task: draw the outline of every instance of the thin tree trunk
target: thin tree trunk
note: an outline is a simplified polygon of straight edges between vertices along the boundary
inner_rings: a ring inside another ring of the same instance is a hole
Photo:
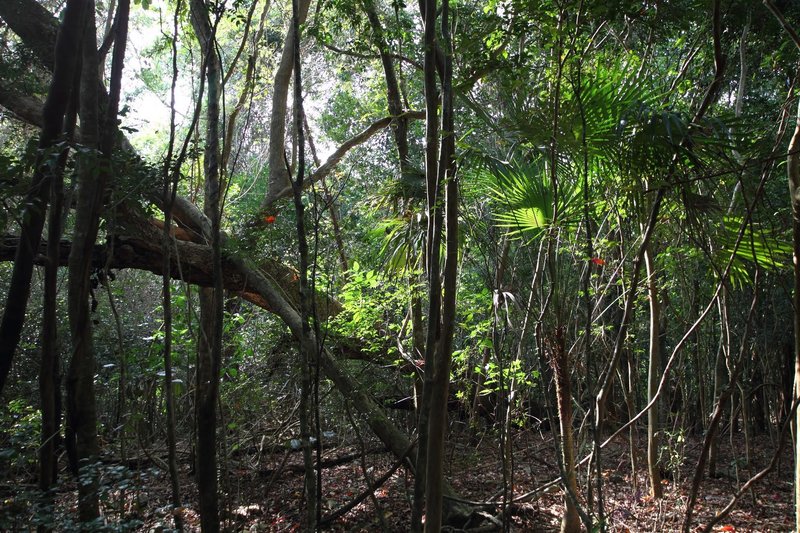
[[[628,420],[632,419],[636,413],[635,397],[636,391],[636,374],[635,361],[633,361],[633,355],[630,350],[626,350],[626,379],[622,380],[623,393],[628,413]],[[632,492],[635,496],[638,490],[638,456],[639,450],[636,444],[636,427],[630,426],[628,435],[629,443],[629,450],[631,462],[631,468]]]
[[[53,76],[43,111],[43,125],[39,141],[36,169],[31,186],[25,197],[20,236],[20,244],[17,248],[7,296],[0,326],[0,395],[4,389],[11,367],[14,354],[19,341],[29,298],[34,259],[40,243],[53,173],[57,171],[49,151],[62,131],[66,111],[72,92],[80,57],[79,53],[88,3],[81,0],[71,0],[66,3],[57,39]]]
[[[472,404],[470,416],[470,431],[474,431],[477,427],[477,418],[480,410],[483,386],[486,379],[486,368],[489,363],[492,351],[490,347],[486,347],[483,351],[480,367],[481,371],[477,373],[475,386],[472,397]],[[495,273],[493,283],[493,287],[489,287],[493,293],[502,291],[502,284],[505,273],[506,266],[510,249],[510,241],[505,235],[500,246],[501,252],[495,267]],[[530,312],[530,299],[529,299],[524,319],[523,332],[519,341],[519,349],[521,352],[528,322],[528,316]],[[532,299],[533,293],[533,287],[532,286],[530,296]]]
[[[795,364],[794,387],[794,397],[796,402],[800,395],[800,195],[800,152],[800,104],[799,100],[796,127],[788,148],[787,171],[793,218],[793,264],[794,286],[793,296],[794,320],[794,358]],[[795,412],[795,515],[796,530],[800,531],[800,437],[796,437],[800,432],[800,409]]]
[[[425,350],[423,392],[418,423],[419,440],[417,454],[414,497],[411,521],[413,531],[420,531],[423,508],[426,503],[426,484],[431,403],[433,391],[436,344],[440,335],[441,299],[440,254],[442,215],[439,203],[440,191],[438,180],[439,131],[438,124],[438,95],[436,79],[436,0],[421,0],[420,5],[423,14],[424,30],[424,88],[426,109],[425,158],[426,177],[427,207],[426,273],[428,278],[428,315]]]
[[[738,357],[731,372],[730,380],[725,389],[721,391],[710,419],[708,432],[705,437],[695,470],[691,486],[689,490],[685,515],[681,530],[685,533],[690,532],[693,511],[705,468],[705,461],[709,455],[711,444],[715,439],[724,410],[724,406],[736,390],[736,383],[745,365],[746,353],[752,327],[752,323],[756,308],[758,289],[757,283],[746,320]]]
[[[563,466],[563,472],[565,489],[572,493],[565,496],[565,506],[560,529],[561,533],[568,533],[579,532],[581,528],[581,521],[573,498],[578,494],[574,448],[574,441],[572,423],[573,416],[570,375],[571,366],[565,344],[565,331],[563,327],[559,327],[556,331],[552,347],[551,362],[554,372],[556,391],[556,397],[561,438],[561,462]]]
[[[661,311],[659,299],[659,294],[655,272],[655,266],[652,250],[649,246],[645,251],[644,259],[648,281],[647,285],[649,301],[650,317],[648,379],[647,383],[648,391],[648,403],[652,401],[657,391],[661,373],[661,348],[659,335],[660,331],[660,315]],[[659,430],[659,417],[660,411],[657,405],[648,410],[647,443],[648,470],[650,482],[650,496],[659,500],[663,495],[658,459],[659,445],[657,434]]]
[[[312,308],[309,281],[309,252],[304,218],[303,191],[303,183],[305,176],[305,143],[302,88],[302,75],[300,53],[300,41],[301,7],[298,0],[292,0],[292,17],[291,38],[292,48],[294,79],[294,92],[293,99],[295,132],[297,136],[294,145],[297,149],[297,160],[296,177],[291,183],[293,191],[298,243],[300,290],[300,315],[302,322],[302,337],[300,341],[300,367],[301,395],[299,412],[300,430],[304,464],[304,490],[306,506],[305,531],[315,531],[319,522],[321,507],[317,491],[317,474],[314,468],[311,440],[313,425],[312,415],[314,406],[310,405],[313,389],[313,369],[318,361],[318,349],[311,333]]]
[[[89,304],[92,249],[96,240],[107,178],[110,173],[110,144],[101,141],[98,87],[98,70],[94,16],[94,1],[89,1],[87,6],[88,14],[83,43],[80,106],[82,146],[103,150],[103,157],[87,151],[79,161],[75,223],[73,241],[68,261],[68,303],[72,345],[72,352],[67,381],[68,414],[76,439],[76,448],[79,467],[78,510],[80,522],[91,522],[99,516],[98,486],[98,467],[99,445],[97,439],[97,417],[94,384],[95,365]],[[116,81],[117,99],[110,99],[108,113],[116,119],[116,102],[118,102],[119,80]],[[113,137],[113,131],[103,132]],[[105,119],[104,126],[111,122]]]
[[[175,143],[175,94],[178,74],[177,57],[178,12],[177,8],[173,19],[172,52],[172,77],[170,97],[170,127],[169,142],[164,167],[164,196],[163,259],[162,294],[163,298],[164,340],[163,354],[164,374],[164,392],[166,415],[167,466],[169,471],[173,519],[176,531],[183,531],[183,515],[178,511],[182,504],[177,465],[175,406],[173,384],[172,345],[172,323],[173,317],[172,308],[170,268],[171,261],[172,237],[170,232],[172,225],[172,211],[177,191],[177,183],[179,174],[176,169],[180,167],[183,161],[183,152],[179,155],[178,160],[173,163],[173,155]]]
[[[206,133],[204,153],[204,213],[211,222],[211,234],[204,237],[211,242],[212,254],[213,288],[200,289],[200,331],[197,360],[196,416],[197,430],[197,479],[202,531],[214,533],[220,530],[218,483],[217,479],[216,430],[217,426],[216,411],[222,352],[223,300],[220,230],[220,204],[221,194],[219,161],[220,153],[220,134],[221,64],[216,50],[215,27],[210,22],[208,9],[203,0],[191,0],[191,22],[203,50],[205,80],[207,85],[206,104]]]
[[[326,178],[323,176],[320,181],[323,190],[324,200],[330,216],[333,232],[334,240],[336,245],[341,268],[343,273],[348,271],[349,267],[349,262],[347,256],[340,226],[338,208],[328,186]],[[306,117],[303,116],[304,129],[316,168],[320,167],[321,163],[318,157],[315,145],[313,141]]]
[[[45,275],[42,332],[42,353],[39,378],[42,415],[42,444],[39,451],[40,463],[40,488],[46,492],[57,478],[57,459],[55,452],[61,424],[61,383],[59,353],[57,305],[58,281],[58,269],[60,265],[60,239],[63,233],[64,217],[64,182],[63,175],[68,153],[65,149],[59,156],[58,165],[54,168],[51,184],[51,196],[52,202],[48,222],[47,261],[45,265]],[[80,72],[76,71],[74,75],[74,85],[66,112],[65,127],[67,137],[71,139],[74,135],[77,119]]]
[[[445,193],[445,220],[446,242],[441,319],[441,331],[437,340],[433,372],[428,438],[428,453],[426,467],[426,516],[425,531],[438,533],[441,528],[443,516],[442,502],[444,475],[443,471],[444,447],[447,425],[447,409],[456,307],[456,298],[458,267],[458,183],[456,173],[453,96],[452,83],[453,56],[450,32],[449,2],[443,2],[441,12],[441,42],[445,53],[444,70],[442,77],[442,134],[437,185],[443,184]],[[426,31],[430,18],[426,16]],[[435,5],[433,0],[426,0]]]
[[[713,393],[713,401],[720,397],[725,387],[726,377],[726,372],[725,363],[727,347],[724,330],[720,338],[720,343],[715,360],[714,382]],[[713,478],[717,477],[717,461],[719,450],[719,435],[717,434],[711,443],[709,452],[708,463],[708,473],[709,477]],[[726,410],[724,405],[720,416],[724,417]],[[725,288],[722,289],[721,299],[725,297]],[[724,320],[722,312],[720,321]]]
[[[423,393],[424,368],[422,373],[417,362],[423,358],[425,350],[425,329],[422,310],[422,298],[419,290],[415,288],[412,291],[410,308],[412,327],[412,356],[415,362],[414,367],[413,387],[414,389],[414,405],[418,416],[420,415]]]
[[[48,226],[47,259],[45,266],[45,273],[42,330],[42,342],[39,378],[41,408],[42,414],[41,445],[39,451],[39,488],[45,492],[46,501],[52,505],[54,501],[48,492],[57,479],[58,469],[58,460],[56,452],[60,431],[62,411],[61,394],[60,345],[58,335],[58,275],[60,252],[60,239],[63,232],[64,184],[63,175],[68,151],[64,150],[60,155],[58,165],[54,170],[51,183],[51,195],[52,203],[49,214]],[[77,98],[79,91],[80,73],[75,71],[75,82],[65,120],[67,137],[72,138],[75,128],[77,116]],[[39,531],[49,531],[46,527],[40,526]]]

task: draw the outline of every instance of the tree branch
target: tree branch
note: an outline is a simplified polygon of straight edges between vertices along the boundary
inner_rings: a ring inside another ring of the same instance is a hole
[[[341,144],[333,154],[329,156],[327,160],[309,176],[304,180],[304,186],[306,187],[328,176],[345,155],[353,148],[365,142],[382,130],[389,126],[395,117],[389,116],[381,119],[373,123],[368,127]],[[291,186],[286,186],[269,197],[265,203],[265,207],[272,205],[279,199],[290,196],[292,192]],[[401,115],[409,118],[420,119],[424,119],[424,112],[414,111],[409,111]]]

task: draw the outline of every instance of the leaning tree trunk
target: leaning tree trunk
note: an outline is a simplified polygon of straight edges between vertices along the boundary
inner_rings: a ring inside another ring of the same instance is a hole
[[[60,430],[62,410],[61,399],[61,371],[59,357],[60,349],[58,335],[58,271],[60,264],[60,241],[63,231],[64,189],[63,175],[68,153],[65,149],[60,155],[57,167],[53,169],[50,194],[52,202],[49,214],[48,223],[47,259],[45,265],[41,355],[39,375],[40,398],[42,415],[41,444],[39,451],[39,488],[46,493],[56,481],[58,472],[57,443],[60,436]],[[72,139],[76,127],[78,105],[77,100],[79,91],[76,86],[72,91],[65,121],[67,138]],[[74,73],[75,85],[80,82],[79,73]],[[48,493],[48,502],[53,503]]]
[[[15,350],[19,342],[28,302],[34,261],[39,245],[50,194],[50,185],[53,175],[57,170],[52,163],[52,153],[48,153],[62,131],[66,110],[72,94],[78,63],[82,32],[88,4],[80,0],[71,0],[66,3],[56,42],[53,76],[42,113],[43,123],[39,141],[39,153],[31,187],[25,197],[19,245],[16,249],[13,268],[0,328],[0,393],[2,393],[10,371]]]

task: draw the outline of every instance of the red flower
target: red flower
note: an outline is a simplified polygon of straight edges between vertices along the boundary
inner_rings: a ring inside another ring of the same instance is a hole
[[[272,215],[269,215],[264,217],[264,222],[268,224],[271,224],[275,222],[276,218],[276,217]]]
[[[602,258],[596,257],[592,258],[591,257],[591,262],[595,264],[596,265],[601,266],[605,265],[605,261]]]

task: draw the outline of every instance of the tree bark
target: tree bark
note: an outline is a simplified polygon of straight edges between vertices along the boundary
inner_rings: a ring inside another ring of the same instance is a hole
[[[573,499],[578,493],[574,448],[574,440],[572,422],[573,417],[570,369],[571,365],[568,352],[565,345],[565,331],[563,327],[558,327],[552,342],[551,366],[553,366],[556,389],[556,398],[561,438],[561,462],[563,466],[564,485],[567,492],[565,496],[565,506],[560,529],[562,533],[580,532],[581,522],[577,507]]]
[[[203,52],[203,62],[206,87],[206,125],[204,155],[204,214],[211,223],[210,232],[203,236],[211,245],[211,266],[213,286],[200,290],[200,338],[198,343],[196,385],[197,462],[196,469],[202,532],[213,533],[220,530],[217,472],[216,436],[217,426],[216,411],[222,353],[223,309],[223,292],[220,229],[221,216],[220,209],[221,190],[220,179],[220,102],[222,90],[222,76],[220,60],[216,49],[215,28],[209,19],[209,11],[204,0],[192,0],[190,5],[192,25]]]
[[[794,310],[793,322],[794,328],[794,361],[795,365],[794,384],[794,398],[796,402],[800,395],[800,152],[800,101],[799,99],[795,131],[788,146],[787,167],[787,172],[793,219],[793,266],[794,288],[792,301]],[[796,530],[800,531],[800,438],[795,438],[795,516]],[[796,436],[800,430],[800,410],[796,410],[795,414],[794,431]]]
[[[438,165],[437,187],[444,186],[445,200],[445,256],[441,321],[441,329],[436,346],[436,356],[434,361],[428,437],[428,457],[426,477],[426,532],[438,532],[441,528],[443,516],[442,506],[444,448],[447,426],[447,408],[454,329],[455,324],[458,262],[458,183],[456,174],[453,95],[452,85],[453,67],[453,55],[450,31],[449,2],[443,2],[441,12],[441,40],[445,55],[444,70],[442,77],[442,124],[440,157]]]
[[[81,522],[90,522],[99,517],[98,484],[99,474],[97,464],[99,453],[97,437],[97,418],[94,385],[95,363],[92,336],[92,324],[89,303],[91,287],[91,253],[97,236],[102,200],[109,171],[108,161],[96,154],[100,144],[100,118],[97,88],[98,69],[94,20],[94,1],[86,2],[88,12],[83,40],[80,97],[81,143],[87,149],[79,159],[73,244],[68,261],[68,303],[72,348],[67,380],[67,413],[70,426],[74,432],[79,471],[78,496],[78,514]]]
[[[655,272],[655,265],[652,251],[649,246],[645,251],[644,258],[648,281],[647,285],[649,301],[650,315],[648,378],[647,384],[648,403],[653,400],[657,392],[661,373],[660,317],[660,310],[659,294]],[[660,472],[658,462],[658,455],[659,447],[657,433],[659,429],[659,417],[660,411],[657,405],[648,410],[647,443],[648,470],[650,481],[650,496],[659,500],[663,495]]]
[[[309,283],[309,251],[304,218],[303,185],[306,170],[303,98],[302,93],[302,69],[300,53],[300,9],[299,0],[293,0],[291,34],[294,80],[293,110],[296,136],[295,143],[298,155],[295,179],[291,182],[295,209],[299,263],[301,335],[299,364],[301,391],[299,411],[300,433],[304,464],[304,488],[306,507],[304,526],[307,531],[316,531],[320,520],[321,498],[317,491],[317,483],[321,482],[314,469],[311,439],[313,428],[313,414],[319,405],[311,405],[312,395],[316,398],[314,391],[313,369],[318,365],[318,345],[311,335],[311,323],[314,319],[310,296],[311,290]],[[316,461],[322,461],[319,452]]]
[[[428,285],[428,319],[425,350],[423,392],[418,421],[418,429],[419,441],[417,453],[417,469],[415,479],[415,487],[411,521],[413,531],[421,530],[423,507],[428,505],[426,480],[428,459],[429,428],[436,356],[436,345],[441,329],[441,299],[440,254],[442,217],[438,176],[439,133],[438,124],[438,95],[436,79],[436,0],[421,0],[420,4],[424,25],[424,89],[426,109],[425,155],[426,191],[427,195],[426,270]]]
[[[291,83],[294,58],[294,31],[291,24],[287,30],[287,32],[281,57],[273,82],[272,112],[270,118],[270,129],[268,159],[269,169],[269,182],[267,196],[263,205],[269,205],[282,195],[284,196],[292,192],[289,174],[285,161],[286,122],[289,88]],[[310,4],[310,0],[299,0],[298,18],[300,24],[304,24]]]

